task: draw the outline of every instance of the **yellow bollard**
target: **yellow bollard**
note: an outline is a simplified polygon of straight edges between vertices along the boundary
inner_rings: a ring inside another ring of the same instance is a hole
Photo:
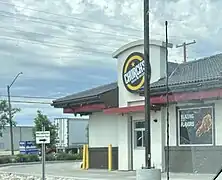
[[[86,164],[85,169],[87,169],[88,171],[89,167],[89,156],[88,143],[86,146]]]
[[[112,146],[113,145],[109,144],[108,149],[108,170],[111,171],[112,171]]]
[[[86,165],[86,145],[83,145],[83,163],[82,161],[83,165],[82,163],[82,169],[85,169]]]

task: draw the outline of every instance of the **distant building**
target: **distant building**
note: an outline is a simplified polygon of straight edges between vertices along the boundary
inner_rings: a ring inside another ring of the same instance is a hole
[[[63,151],[67,150],[71,150],[71,149],[77,152],[77,150],[83,146],[83,145],[88,143],[87,133],[88,119],[76,118],[55,118],[54,123],[57,127],[58,128],[57,131],[58,135],[57,139],[57,143],[56,145],[58,150],[63,150]]]
[[[13,134],[14,146],[14,150],[19,150],[19,142],[22,141],[34,141],[33,135],[32,132],[33,126],[15,126],[17,127],[13,127]],[[10,133],[10,129],[8,125],[3,131],[2,137],[0,137],[0,151],[11,150],[11,144]]]

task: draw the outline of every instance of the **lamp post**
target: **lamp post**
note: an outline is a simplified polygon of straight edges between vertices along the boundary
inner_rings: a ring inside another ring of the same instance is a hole
[[[10,89],[15,82],[18,77],[22,74],[24,73],[21,72],[17,74],[10,85],[7,85],[8,102],[8,109],[9,107],[8,111],[9,115],[10,131],[11,145],[11,155],[14,155],[14,151],[13,136],[13,129],[12,118],[11,105],[10,90]]]
[[[151,130],[151,126],[150,122],[151,117],[150,112],[151,109],[150,104],[150,83],[151,73],[150,54],[150,41],[149,30],[150,24],[149,13],[149,0],[144,0],[144,52],[145,72],[145,81],[144,85],[145,105],[145,167],[148,169],[152,168],[151,167],[151,134],[150,136]]]
[[[161,180],[161,173],[160,169],[155,169],[157,168],[152,167],[151,162],[151,117],[150,110],[151,112],[150,97],[150,84],[151,74],[150,53],[150,23],[149,12],[150,14],[149,1],[151,0],[144,0],[144,52],[145,72],[145,76],[144,74],[145,80],[144,86],[145,104],[145,167],[140,168],[142,169],[137,169],[136,174],[136,180]]]

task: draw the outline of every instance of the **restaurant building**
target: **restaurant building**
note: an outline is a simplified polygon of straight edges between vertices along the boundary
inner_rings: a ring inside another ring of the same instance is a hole
[[[89,168],[107,168],[108,165],[107,160],[108,145],[112,143],[113,151],[113,169],[124,170],[135,170],[145,165],[144,130],[144,64],[143,51],[144,47],[143,40],[139,40],[123,46],[113,53],[113,58],[117,59],[117,67],[118,77],[117,82],[111,83],[71,95],[53,101],[52,105],[56,108],[63,108],[64,113],[68,113],[84,115],[89,115]],[[191,172],[216,173],[221,166],[222,156],[222,123],[221,119],[222,115],[222,54],[217,54],[212,56],[189,62],[179,64],[177,63],[168,62],[169,88],[169,102],[170,100],[169,113],[170,172]],[[157,40],[151,40],[150,45],[151,77],[151,164],[165,172],[166,164],[166,60],[165,43]],[[172,44],[168,44],[168,48],[172,48]]]

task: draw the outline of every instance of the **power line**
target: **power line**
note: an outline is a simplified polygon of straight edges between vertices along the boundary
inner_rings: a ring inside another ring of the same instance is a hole
[[[94,53],[103,54],[107,56],[109,56],[113,53],[111,51],[105,52],[103,50],[99,51],[96,50],[91,48],[79,46],[69,46],[65,44],[59,44],[43,41],[45,42],[43,42],[39,40],[34,40],[19,38],[15,37],[1,36],[0,35],[0,39],[4,40],[15,41],[18,43],[21,42],[26,43],[37,44],[41,45],[54,47],[59,48],[64,48],[72,50],[76,50],[84,51],[85,54],[91,55],[91,53]],[[73,57],[55,57],[43,56],[46,58],[54,58],[58,59],[75,58]],[[183,56],[179,56],[177,57],[181,57]],[[0,28],[4,28],[2,27],[0,27]],[[193,59],[195,59],[194,57]]]
[[[45,46],[49,46],[57,48],[65,48],[71,50],[76,50],[84,51],[84,54],[91,55],[94,53],[102,54],[106,56],[110,56],[112,54],[111,50],[110,52],[97,51],[95,49],[84,47],[74,47],[76,46],[71,47],[64,44],[57,44],[48,42],[48,43],[35,40],[30,40],[19,38],[13,37],[0,36],[0,39],[5,40],[19,42],[28,43],[36,45],[37,44]],[[74,56],[70,57],[62,57],[64,56],[57,57],[45,56],[37,55],[40,57],[44,58],[61,59],[71,59],[75,58]],[[197,59],[193,57],[191,57],[187,57],[191,59]],[[176,57],[184,57],[179,55]],[[75,53],[76,56],[79,53]],[[77,49],[78,48],[80,49]]]
[[[23,100],[12,100],[10,101],[14,103],[18,103],[31,104],[37,104],[50,105],[52,104],[52,102],[48,102],[38,101],[33,101],[27,100],[29,101]]]
[[[65,15],[54,13],[47,11],[39,10],[32,8],[25,7],[25,8],[21,6],[20,6],[10,3],[2,1],[0,1],[1,4],[5,4],[16,7],[22,8],[33,11],[38,12],[44,13],[48,15],[49,14],[60,17],[68,18],[77,20],[82,21],[83,21],[95,24],[108,26],[111,27],[115,27],[123,29],[123,28],[126,29],[133,30],[131,31],[144,32],[141,30],[129,27],[126,27],[128,28],[121,26],[117,25],[113,25],[104,23],[101,23],[103,24],[95,22],[90,20],[79,18],[78,18],[71,16]]]
[[[104,50],[98,51],[94,49],[86,47],[78,46],[74,45],[76,46],[65,45],[67,44],[61,44],[49,42],[37,40],[32,39],[34,40],[19,38],[15,37],[1,36],[0,35],[0,39],[4,40],[15,41],[19,43],[20,42],[26,43],[37,44],[41,45],[54,47],[57,48],[64,48],[68,49],[67,48],[71,50],[84,50],[84,53],[88,54],[86,53],[88,52],[92,53],[96,53],[103,54],[109,56],[112,54],[112,51],[110,51],[104,52]],[[63,57],[54,57],[57,58],[63,59]],[[67,58],[74,58],[72,57],[64,57],[64,59]],[[103,47],[107,47],[109,46],[105,46]],[[0,27],[1,28],[3,28],[4,27]],[[25,32],[24,30],[23,32]],[[85,43],[87,43],[86,41]],[[54,58],[53,56],[52,58]]]
[[[26,39],[14,37],[2,36],[0,36],[0,39],[8,40],[12,41],[28,43],[34,44],[38,44],[46,46],[49,46],[59,48],[64,48],[68,49],[67,48],[71,50],[77,49],[78,50],[83,50],[84,48],[84,54],[85,52],[85,51],[102,54],[107,55],[113,54],[112,53],[112,51],[110,51],[104,52],[104,50],[98,51],[94,49],[86,47],[78,46],[77,45],[73,46],[68,45],[64,44],[53,43],[48,41],[46,42],[47,41],[42,41],[34,39],[30,40],[31,39]],[[33,32],[23,31],[21,32],[26,32],[31,33]],[[54,38],[60,38],[58,37],[54,36],[56,37]],[[82,41],[82,42],[87,43],[87,42]],[[108,46],[103,46],[106,47],[110,47]],[[0,27],[0,28],[4,28],[2,27]],[[20,31],[22,30],[17,30]]]
[[[16,7],[37,12],[43,13],[48,15],[49,14],[56,16],[65,18],[74,19],[79,21],[83,21],[88,22],[94,24],[109,26],[114,27],[128,29],[134,31],[138,31],[143,32],[143,30],[137,29],[130,27],[125,27],[118,25],[109,24],[105,23],[100,23],[87,19],[79,18],[67,15],[60,14],[49,12],[51,11],[38,10],[33,8],[25,7],[25,8],[22,6],[17,5],[3,1],[0,1],[1,4],[5,4],[7,5]],[[184,19],[179,19],[171,18],[167,18],[167,19],[169,19],[169,21],[173,21],[184,22]],[[166,18],[166,17],[162,17],[160,18],[159,19],[165,20]],[[150,13],[152,13],[152,9],[151,8]],[[19,1],[14,1],[17,2],[21,2]],[[25,5],[27,5],[26,3]]]
[[[53,97],[49,98],[51,97],[37,96],[23,96],[15,95],[11,95],[11,97],[18,98],[23,98],[36,99],[46,99],[51,100],[59,98],[57,97]],[[0,93],[0,97],[6,97],[8,96],[3,94],[1,95]]]
[[[31,101],[20,101],[12,100],[11,102],[15,103],[19,103],[30,104],[41,104],[48,105],[53,104],[49,102],[45,102]]]
[[[67,41],[71,41],[76,42],[76,41],[84,43],[91,43],[86,41],[85,41],[81,39],[75,39],[73,38],[69,39],[71,38],[60,37],[48,34],[40,33],[33,32],[29,31],[26,31],[18,29],[10,28],[0,27],[0,29],[3,29],[7,31],[7,30],[16,32],[27,33],[35,35],[43,36],[47,37],[51,37],[57,39],[59,39]],[[110,46],[107,46],[101,43],[102,44],[97,43],[93,43],[93,45],[98,45],[106,47],[109,47],[110,49]]]
[[[0,29],[3,29],[7,31],[7,30],[12,31],[26,33],[27,33],[43,36],[50,37],[63,40],[70,41],[70,40],[74,42],[79,41],[77,42],[87,43],[95,45],[99,45],[104,47],[108,47],[110,48],[111,46],[104,45],[104,42],[103,44],[101,43],[102,44],[98,43],[93,43],[85,41],[81,39],[70,38],[68,39],[64,37],[62,37],[51,35],[46,34],[42,33],[38,33],[30,31],[26,31],[18,29],[10,28],[0,27]],[[63,45],[64,47],[64,44],[57,44],[59,45]],[[58,45],[54,43],[52,43],[55,45]],[[17,25],[16,27],[18,27]],[[156,35],[158,35],[157,33]],[[36,41],[35,39],[34,41]],[[67,46],[66,44],[65,46]]]
[[[32,23],[37,23],[41,24],[54,26],[63,30],[64,30],[64,25],[65,27],[69,26],[73,27],[76,30],[80,30],[77,28],[83,28],[89,30],[93,33],[99,33],[104,35],[108,35],[113,37],[116,36],[114,33],[110,33],[99,31],[92,31],[94,30],[90,28],[85,26],[78,25],[71,23],[67,24],[69,23],[60,22],[53,20],[46,19],[38,17],[24,15],[18,14],[16,16],[12,13],[4,11],[0,11],[0,13],[6,13],[4,14],[0,14],[0,16],[2,16],[14,19],[19,19],[25,21],[34,22]],[[126,37],[130,35],[128,34],[124,34],[122,33],[117,36],[122,37]],[[136,36],[134,37],[138,38],[138,36],[132,35],[129,36]],[[66,30],[73,33],[73,31]],[[43,22],[42,21],[46,21],[48,23]],[[57,24],[53,24],[51,23],[55,23]],[[38,20],[42,20],[40,21]],[[33,20],[34,19],[36,20]]]
[[[164,36],[165,35],[161,34],[156,33],[152,35]],[[183,38],[185,37],[176,36],[172,36],[170,37],[179,38]],[[48,36],[61,39],[63,38],[59,37],[58,37],[50,35]],[[104,34],[103,32],[93,32],[95,33]],[[42,23],[41,21],[36,21],[35,22],[43,24]],[[44,35],[46,34],[35,33],[35,34]],[[85,43],[87,41],[78,40]],[[15,17],[6,16],[6,17],[13,18]],[[0,12],[4,12],[7,13],[9,12],[1,11]],[[16,31],[22,31],[20,30],[13,30]],[[111,36],[113,36],[113,34],[109,34]],[[26,16],[29,18],[30,18],[30,16]],[[115,35],[115,38],[116,39],[119,39],[117,38],[116,37]],[[27,21],[27,19],[22,19],[25,20]],[[30,33],[34,33],[32,32],[27,32]],[[104,45],[102,46],[107,47],[109,46],[104,46]],[[134,36],[137,38],[139,37]],[[11,15],[13,15],[12,12]],[[59,23],[61,22],[56,22]],[[107,34],[108,36],[108,33],[106,33]],[[0,15],[1,17],[1,13]],[[4,14],[3,16],[5,16]],[[31,21],[30,19],[29,21]],[[47,21],[49,21],[48,19]],[[46,24],[45,22],[44,24]],[[49,25],[48,23],[47,25]],[[121,38],[120,40],[122,40]]]
[[[68,49],[73,50],[75,49],[79,51],[80,49],[80,51],[84,49],[84,53],[88,52],[86,51],[93,53],[97,53],[107,55],[111,56],[110,55],[112,54],[111,50],[110,52],[105,52],[101,50],[102,51],[97,51],[94,49],[86,47],[76,46],[68,46],[64,44],[58,44],[47,42],[48,43],[44,42],[43,42],[36,40],[28,40],[20,38],[18,38],[12,37],[14,38],[4,36],[0,36],[0,39],[5,40],[20,42],[35,44],[37,44],[49,46],[59,48],[64,48]]]
[[[124,28],[130,30],[140,32],[142,33],[143,31],[141,30],[129,27],[127,28],[122,26],[107,24],[96,23],[96,22],[84,19],[74,17],[60,14],[53,13],[51,12],[34,9],[25,7],[25,8],[21,6],[16,5],[6,2],[0,1],[0,3],[10,5],[16,7],[27,9],[32,11],[41,12],[47,14],[55,15],[56,16],[68,18],[75,19],[80,21],[84,21],[89,22],[95,24],[104,25],[112,27],[116,27],[121,28],[121,31]],[[16,14],[22,16],[26,18],[30,18],[31,17],[39,20],[40,19],[44,21],[49,21],[60,24],[64,24],[66,23],[50,20],[46,19],[32,16],[28,16],[19,14]],[[168,20],[175,21],[184,22],[184,20],[180,19],[172,19],[172,18]],[[96,32],[94,33],[106,34],[112,36],[114,34],[102,32],[100,31],[101,32]],[[75,29],[77,28],[76,24],[65,24],[67,25],[75,27]],[[153,35],[156,35],[165,37],[165,35],[156,33],[154,34],[153,32]],[[88,27],[80,26],[78,24],[78,27],[86,28],[87,29],[92,30],[92,29]],[[174,36],[170,36],[168,37],[182,38],[186,38],[184,37],[176,36],[172,35]],[[15,16],[15,14],[3,11],[0,11],[0,12],[4,12],[12,15]],[[121,36],[124,34],[122,32],[121,35],[120,34],[117,36]],[[45,24],[38,20],[37,23],[41,22],[42,24]],[[15,17],[11,17],[7,16],[10,18],[15,18]],[[163,18],[158,18],[161,19],[165,19],[165,17]],[[26,20],[28,19],[24,19],[22,20]],[[116,39],[116,35],[114,35],[115,36]],[[125,35],[123,36],[124,38],[125,36]],[[133,35],[134,36],[136,37],[137,36]],[[127,35],[126,36],[130,36],[128,35]],[[48,23],[47,25],[49,25]]]
[[[19,39],[21,41],[35,42],[35,44],[39,44],[44,45],[60,48],[68,48],[72,49],[74,48],[87,49],[86,47],[79,47],[81,46],[73,47],[68,46],[65,44],[57,44],[49,42],[40,42],[36,40],[29,40]],[[24,31],[15,29],[13,30],[16,31],[27,33],[32,33],[44,36],[48,36],[45,34],[37,33],[28,31]],[[103,53],[104,54],[103,50],[102,52],[95,51],[94,49],[90,48],[88,48],[89,53],[90,52],[99,53],[99,54]],[[50,37],[62,39],[62,37],[53,36],[51,35],[47,35]],[[109,55],[113,52],[108,52],[106,53],[105,54],[105,55]],[[86,43],[88,42],[84,41],[78,39],[78,41]],[[158,35],[163,36],[163,34],[157,34],[157,33],[154,35]],[[8,39],[5,40],[12,40],[12,38]],[[17,38],[15,41],[19,42]],[[171,36],[174,37],[180,37],[178,36]],[[104,45],[103,45],[105,47],[109,47]],[[59,58],[61,57],[57,57],[55,58]],[[40,22],[39,20],[38,23]],[[2,12],[4,12],[3,10]],[[29,17],[28,15],[27,17]],[[59,23],[58,21],[57,23]],[[1,28],[3,28],[2,26]],[[3,38],[5,38],[4,36]],[[66,40],[68,40],[67,38]],[[73,38],[72,40],[74,40]],[[34,44],[34,43],[31,43],[33,44]],[[63,58],[65,58],[64,56]],[[70,58],[72,58],[71,56]]]
[[[140,37],[135,35],[124,34],[122,33],[117,35],[112,33],[110,33],[99,31],[92,31],[92,29],[88,27],[82,26],[80,25],[76,26],[76,24],[70,24],[62,22],[54,21],[55,20],[50,20],[42,18],[31,16],[22,15],[18,15],[15,17],[13,13],[8,12],[4,11],[0,11],[0,12],[9,14],[10,15],[0,14],[0,16],[2,16],[15,19],[19,19],[24,21],[28,21],[32,22],[37,23],[48,25],[51,25],[57,27],[62,28],[61,25],[62,23],[65,26],[71,26],[75,28],[75,30],[78,29],[80,31],[82,30],[77,28],[83,28],[90,30],[91,30],[92,33],[97,33],[105,35],[110,35],[108,36],[114,37],[120,40],[123,40],[118,38],[119,37],[125,37],[129,36],[137,38],[137,39],[142,37]],[[44,21],[56,23],[58,25],[52,24],[50,24],[39,21],[39,20],[43,20]],[[160,33],[152,33],[152,35],[156,35],[165,37],[165,35]],[[169,37],[180,38],[184,38],[186,37],[171,35]],[[74,32],[66,29],[66,31],[73,33]],[[30,17],[34,19],[38,19],[36,20],[38,21],[30,19]],[[22,16],[23,17],[18,17],[18,16]],[[63,28],[62,30],[64,30]]]

